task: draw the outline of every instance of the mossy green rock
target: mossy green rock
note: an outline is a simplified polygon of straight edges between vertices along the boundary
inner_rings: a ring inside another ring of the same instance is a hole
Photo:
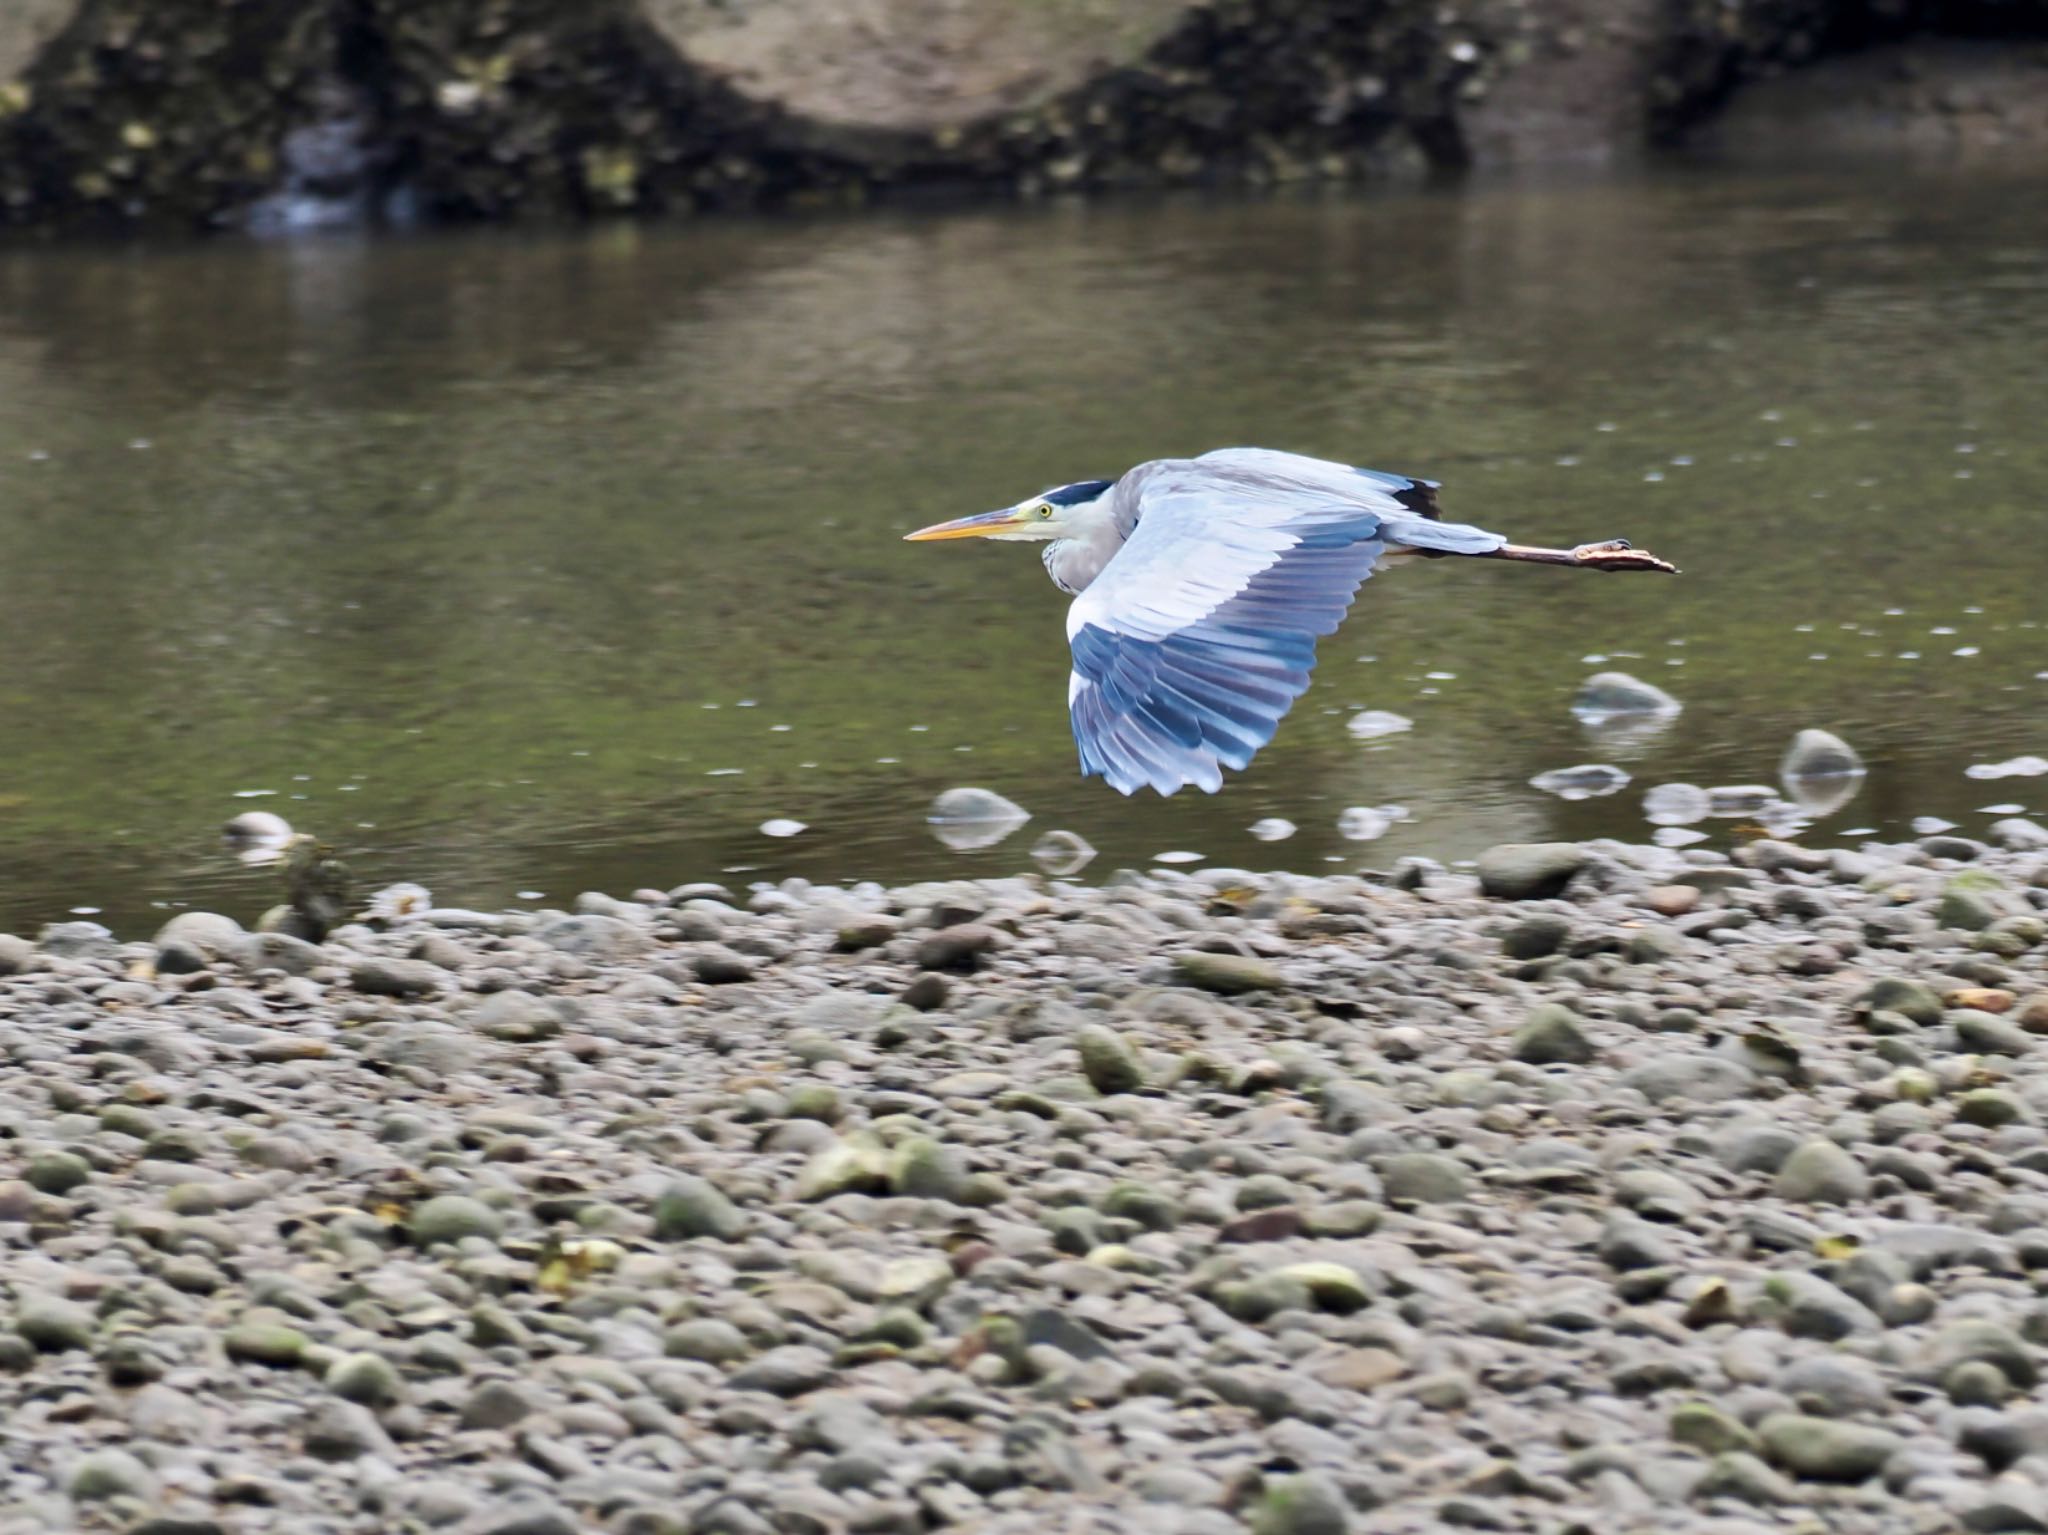
[[[1859,1009],[1867,1014],[1890,1013],[1904,1017],[1921,1026],[1932,1026],[1940,1021],[1944,1007],[1939,994],[1924,983],[1896,978],[1885,978],[1872,983],[1859,998]]]
[[[1760,1447],[1757,1437],[1737,1419],[1710,1403],[1696,1401],[1682,1404],[1673,1410],[1669,1424],[1670,1437],[1677,1443],[1688,1445],[1710,1455],[1736,1451],[1753,1453]]]
[[[1972,888],[1958,888],[1952,885],[1942,896],[1936,908],[1935,919],[1941,927],[1975,932],[1989,928],[2000,917],[1999,907],[1985,894]]]
[[[968,1181],[968,1169],[958,1149],[923,1135],[913,1135],[898,1143],[892,1154],[888,1180],[892,1191],[906,1197],[957,1201]]]
[[[1076,1032],[1073,1043],[1080,1056],[1083,1074],[1095,1091],[1106,1096],[1134,1091],[1143,1085],[1144,1075],[1137,1053],[1122,1035],[1104,1025],[1089,1025]]]
[[[1265,1486],[1251,1520],[1252,1535],[1347,1535],[1354,1528],[1349,1505],[1336,1485],[1320,1474],[1313,1473],[1288,1477]]]
[[[1317,1309],[1342,1314],[1357,1312],[1371,1305],[1374,1296],[1356,1271],[1340,1263],[1323,1261],[1312,1261],[1288,1265],[1273,1272],[1273,1278],[1303,1286]]]
[[[1184,981],[1201,989],[1225,995],[1280,989],[1286,984],[1277,969],[1268,962],[1247,956],[1199,951],[1193,951],[1174,956],[1174,967]]]
[[[91,1165],[75,1153],[63,1151],[46,1151],[32,1157],[23,1173],[24,1180],[37,1191],[54,1196],[62,1196],[91,1181],[93,1175]]]
[[[1098,1207],[1105,1217],[1128,1219],[1149,1230],[1166,1231],[1178,1226],[1181,1214],[1178,1203],[1162,1191],[1147,1184],[1125,1181],[1114,1185],[1103,1195]]]
[[[658,1240],[673,1241],[705,1237],[732,1242],[746,1230],[747,1218],[727,1195],[703,1178],[687,1176],[670,1183],[657,1198],[654,1215],[654,1234]]]
[[[404,1384],[396,1368],[382,1356],[371,1352],[358,1352],[345,1355],[334,1362],[323,1375],[323,1384],[327,1390],[347,1400],[374,1408],[397,1403],[404,1397]]]
[[[275,1368],[293,1368],[301,1363],[310,1344],[308,1337],[297,1329],[279,1323],[265,1322],[246,1322],[231,1329],[222,1340],[227,1357],[238,1362],[259,1364]]]
[[[1536,1007],[1514,1037],[1512,1053],[1516,1060],[1530,1065],[1584,1064],[1593,1060],[1598,1051],[1585,1032],[1582,1020],[1568,1008],[1553,1002]]]
[[[848,1192],[878,1193],[886,1191],[891,1167],[890,1153],[875,1136],[863,1131],[842,1138],[814,1154],[799,1172],[792,1192],[794,1198],[806,1201],[827,1199]]]

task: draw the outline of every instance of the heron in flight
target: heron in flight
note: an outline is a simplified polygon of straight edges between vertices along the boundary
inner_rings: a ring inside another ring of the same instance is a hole
[[[1072,657],[1068,707],[1084,776],[1097,774],[1126,796],[1147,785],[1164,796],[1190,784],[1212,793],[1222,786],[1222,768],[1244,769],[1309,683],[1317,639],[1335,631],[1361,585],[1380,565],[1400,558],[1459,556],[1558,565],[1590,570],[1674,572],[1674,567],[1618,539],[1561,550],[1513,545],[1496,533],[1440,520],[1436,483],[1273,450],[1235,448],[1141,464],[1116,479],[1066,484],[1003,509],[936,524],[906,535],[914,541],[977,537],[1046,543],[1042,561],[1056,586],[1075,596],[1066,621]]]

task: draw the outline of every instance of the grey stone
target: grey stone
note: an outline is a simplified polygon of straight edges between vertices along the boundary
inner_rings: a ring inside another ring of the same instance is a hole
[[[480,1237],[495,1241],[503,1231],[503,1219],[494,1209],[478,1200],[463,1195],[439,1195],[425,1201],[413,1210],[408,1224],[413,1241],[421,1247],[457,1242],[470,1237]]]
[[[370,958],[355,962],[350,969],[351,986],[363,994],[400,998],[416,998],[435,994],[452,978],[439,967],[420,960]]]
[[[1853,1156],[1832,1140],[1817,1137],[1802,1144],[1783,1163],[1772,1186],[1778,1197],[1795,1203],[1845,1205],[1861,1202],[1869,1197],[1870,1178]]]
[[[465,1400],[460,1411],[460,1424],[467,1429],[506,1429],[537,1411],[536,1403],[517,1383],[503,1380],[491,1380],[479,1384]]]
[[[1586,863],[1589,854],[1577,844],[1561,842],[1521,844],[1501,844],[1483,851],[1477,862],[1482,891],[1489,896],[1509,900],[1545,899],[1557,896]]]
[[[1469,1181],[1465,1167],[1455,1159],[1438,1153],[1412,1152],[1390,1155],[1376,1165],[1385,1197],[1390,1201],[1420,1204],[1439,1204],[1459,1201],[1466,1196]]]
[[[1656,1104],[1680,1098],[1704,1104],[1742,1096],[1752,1090],[1757,1080],[1755,1073],[1740,1063],[1713,1056],[1674,1056],[1640,1065],[1622,1074],[1620,1084],[1639,1092]]]
[[[1867,1425],[1781,1412],[1766,1417],[1757,1429],[1769,1458],[1802,1479],[1825,1481],[1864,1481],[1877,1474],[1887,1460],[1906,1442],[1895,1432]]]
[[[787,1345],[769,1350],[734,1372],[728,1380],[735,1389],[764,1391],[780,1397],[795,1397],[830,1384],[836,1377],[830,1358],[823,1350],[806,1345]]]
[[[746,1339],[739,1329],[727,1321],[716,1318],[696,1318],[679,1323],[668,1331],[664,1340],[664,1352],[672,1357],[723,1364],[743,1357],[750,1351]]]

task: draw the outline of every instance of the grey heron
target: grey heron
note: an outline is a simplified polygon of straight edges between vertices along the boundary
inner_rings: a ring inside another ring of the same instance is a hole
[[[1190,784],[1212,793],[1222,786],[1222,769],[1243,770],[1309,683],[1317,639],[1335,631],[1363,582],[1383,563],[1399,558],[1457,556],[1560,565],[1589,570],[1674,572],[1674,567],[1618,539],[1560,550],[1519,546],[1490,531],[1440,520],[1435,482],[1272,450],[1231,447],[1193,458],[1146,461],[1115,479],[1069,483],[1002,509],[943,522],[906,535],[912,541],[966,538],[1046,542],[1043,561],[1055,585],[1074,596],[1066,624],[1072,656],[1068,706],[1083,776],[1098,774],[1126,796],[1147,785],[1164,796]]]

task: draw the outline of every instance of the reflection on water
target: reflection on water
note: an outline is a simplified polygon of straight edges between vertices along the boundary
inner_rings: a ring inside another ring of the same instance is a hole
[[[1102,852],[1089,875],[1177,849],[1248,866],[1353,867],[1419,853],[1454,859],[1501,839],[1645,833],[1644,790],[1766,780],[1795,730],[1820,724],[1849,739],[1871,769],[1843,816],[1895,833],[1923,814],[1988,825],[1964,769],[2043,752],[2048,643],[2040,628],[2048,278],[2029,184],[1994,168],[1913,180],[1889,168],[1868,176],[1677,171],[1641,180],[1274,201],[1184,201],[386,241],[0,252],[0,721],[0,928],[22,928],[90,902],[123,932],[146,929],[166,902],[260,910],[275,875],[240,869],[217,835],[248,797],[341,847],[369,884],[414,877],[463,906],[717,878],[893,879],[1031,868],[1028,838],[967,850],[933,837],[925,812],[945,787],[982,784]],[[1005,548],[907,548],[901,531],[1147,458],[1238,442],[1279,446],[1441,478],[1448,512],[1539,544],[1628,536],[1686,570],[1659,582],[1439,561],[1373,581],[1276,743],[1220,795],[1127,801],[1078,776],[1066,725],[1062,602],[1034,561]],[[1683,714],[1582,729],[1569,704],[1587,674],[1616,668],[1669,688]],[[1528,781],[1597,758],[1634,775],[1624,792],[1564,801]],[[1370,844],[1346,840],[1345,807],[1406,807]],[[2016,776],[2000,797],[2042,813],[2042,780]],[[1404,732],[1347,731],[1362,710],[1411,720]]]

